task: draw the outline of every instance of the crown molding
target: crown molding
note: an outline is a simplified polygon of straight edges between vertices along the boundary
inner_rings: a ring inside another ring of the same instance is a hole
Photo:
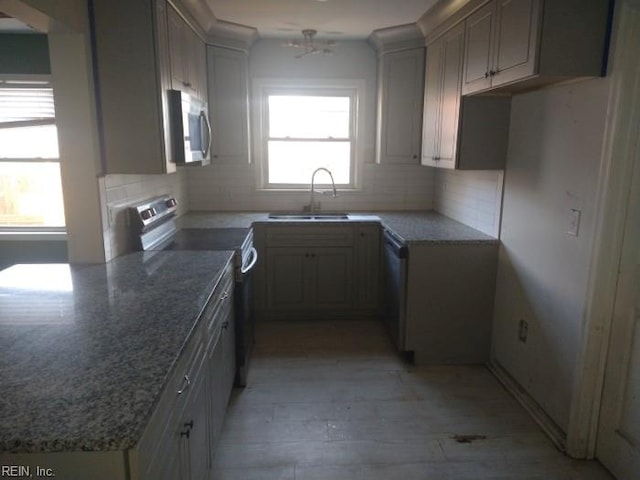
[[[489,2],[489,0],[440,0],[428,10],[422,16],[417,22],[418,27],[420,28],[427,43],[439,36],[455,24],[463,19],[483,5]]]
[[[368,43],[374,48],[379,55],[393,51],[405,50],[424,46],[424,36],[422,31],[416,23],[396,26],[374,30],[367,39]]]
[[[207,43],[212,45],[225,47],[244,51],[248,51],[259,36],[257,29],[247,26],[218,20],[207,30],[206,35]]]

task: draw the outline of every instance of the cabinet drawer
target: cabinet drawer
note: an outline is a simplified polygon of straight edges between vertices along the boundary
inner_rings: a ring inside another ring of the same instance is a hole
[[[224,273],[220,281],[216,287],[201,317],[203,324],[202,334],[204,335],[204,343],[207,344],[214,333],[224,314],[232,308],[233,303],[234,273],[231,262],[226,268]]]
[[[352,246],[354,238],[354,231],[353,227],[341,225],[324,225],[320,226],[302,226],[270,227],[267,231],[267,243],[268,247],[309,246],[317,247],[328,246]]]

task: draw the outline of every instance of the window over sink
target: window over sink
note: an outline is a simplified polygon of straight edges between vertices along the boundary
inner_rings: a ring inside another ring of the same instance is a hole
[[[308,190],[312,174],[320,166],[332,171],[337,188],[352,189],[356,187],[358,147],[357,142],[358,100],[360,89],[356,82],[345,86],[328,83],[324,85],[281,85],[269,82],[261,84],[258,88],[260,103],[260,125],[256,139],[258,166],[260,178],[259,184],[263,189],[284,190]],[[328,179],[318,177],[319,185],[328,184]]]

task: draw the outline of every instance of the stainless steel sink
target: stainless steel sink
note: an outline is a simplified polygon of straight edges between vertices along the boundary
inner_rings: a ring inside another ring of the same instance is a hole
[[[269,213],[268,216],[269,219],[280,220],[346,220],[349,218],[347,213],[332,213],[328,212],[326,213],[312,213],[314,214],[306,213]]]

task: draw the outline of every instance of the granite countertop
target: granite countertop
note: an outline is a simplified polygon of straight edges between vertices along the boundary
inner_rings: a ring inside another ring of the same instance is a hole
[[[457,244],[497,244],[499,240],[475,229],[433,211],[416,211],[414,212],[365,212],[349,213],[349,220],[337,220],[337,222],[380,222],[382,226],[391,230],[404,241],[410,245],[438,243]],[[225,228],[250,227],[255,223],[281,223],[285,222],[309,224],[310,222],[321,223],[326,221],[309,221],[269,220],[267,212],[191,212],[177,219],[183,228]]]
[[[16,265],[0,272],[0,379],[3,391],[0,401],[0,452],[32,452],[114,450],[125,450],[134,446],[140,438],[174,366],[200,314],[233,252],[178,252],[139,252],[119,257],[106,264],[77,266],[62,264],[36,265]]]

